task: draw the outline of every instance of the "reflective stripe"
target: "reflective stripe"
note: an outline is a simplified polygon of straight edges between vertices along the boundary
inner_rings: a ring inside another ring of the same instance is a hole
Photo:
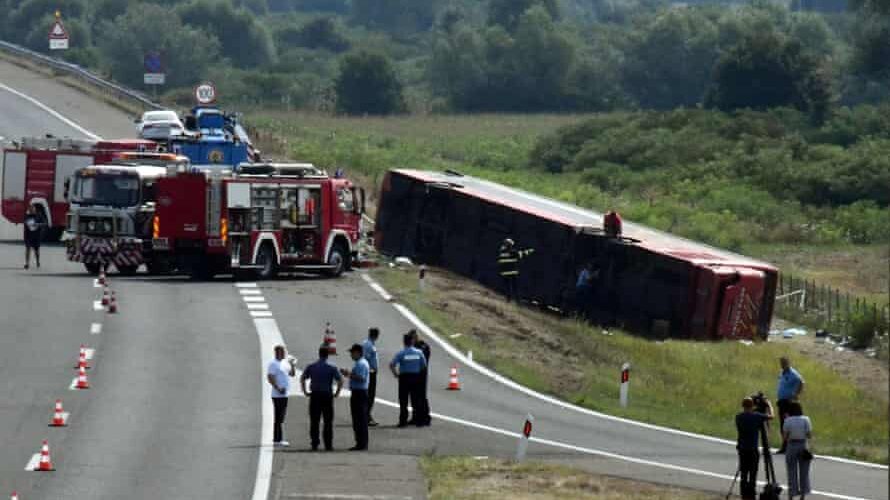
[[[504,271],[499,274],[502,276],[506,276],[519,275],[519,272],[517,271]]]
[[[514,263],[518,262],[518,259],[499,259],[498,262],[499,264]]]

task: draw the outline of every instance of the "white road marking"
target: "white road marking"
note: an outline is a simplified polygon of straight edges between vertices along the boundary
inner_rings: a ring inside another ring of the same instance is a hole
[[[255,283],[236,283],[235,286],[237,288],[257,288],[257,284]]]
[[[93,310],[96,311],[100,311],[104,309],[104,307],[101,303],[101,300],[96,300],[94,301],[93,302]]]
[[[95,349],[91,348],[86,348],[85,351],[85,358],[88,360],[92,360],[95,354]]]
[[[261,295],[262,291],[258,289],[245,288],[245,289],[238,290],[242,296],[251,295]]]
[[[69,390],[75,391],[78,390],[80,390],[76,388],[78,378],[76,376],[71,382],[69,386]]]
[[[264,303],[247,303],[246,305],[248,310],[267,310],[269,309],[269,305]]]
[[[82,127],[73,121],[67,118],[43,103],[27,95],[0,83],[0,88],[17,96],[31,103],[67,125],[93,140],[102,140],[102,138]]]
[[[245,296],[241,298],[243,298],[244,302],[265,302],[265,298],[262,296]]]
[[[90,333],[92,335],[97,335],[101,333],[102,331],[102,324],[100,323],[93,323],[91,324]]]
[[[601,413],[574,405],[535,391],[505,377],[470,359],[443,339],[404,305],[392,302],[393,307],[427,336],[432,339],[444,349],[449,355],[483,375],[510,388],[553,405],[605,420],[622,423],[671,434],[727,445],[735,446],[735,442],[723,439],[665,427]],[[821,459],[870,468],[887,470],[889,466],[864,462],[833,456],[816,455]],[[363,272],[362,276],[368,284],[380,294],[383,299],[389,302],[391,297],[373,278]]]
[[[34,454],[26,465],[24,471],[36,471],[39,465],[40,457],[40,453]]]
[[[93,287],[96,288],[100,288],[103,286],[99,283],[98,279],[93,279]]]
[[[313,499],[336,500],[410,500],[414,497],[407,496],[389,495],[374,495],[352,494],[320,493],[293,493],[283,495],[282,498],[302,498]]]
[[[273,419],[273,407],[271,399],[271,388],[266,380],[266,368],[273,359],[273,348],[277,345],[284,345],[284,341],[275,320],[271,318],[259,318],[253,320],[260,344],[261,360],[260,368],[261,398],[261,412],[262,420],[259,452],[256,476],[252,500],[267,500],[271,481],[274,450],[272,441]]]
[[[269,311],[250,311],[250,315],[254,318],[272,318],[273,314]]]

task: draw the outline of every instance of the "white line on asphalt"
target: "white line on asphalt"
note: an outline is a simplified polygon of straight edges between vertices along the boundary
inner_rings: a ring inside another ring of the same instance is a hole
[[[100,311],[104,309],[104,306],[102,306],[101,301],[102,300],[97,300],[93,301],[93,310],[96,311]]]
[[[451,356],[485,376],[519,392],[557,406],[591,416],[615,422],[619,422],[661,432],[723,444],[735,446],[735,442],[723,439],[655,425],[610,415],[583,408],[537,392],[505,377],[470,359],[436,334],[434,330],[427,325],[405,306],[397,303],[392,303],[393,307],[426,335],[435,341]],[[817,455],[818,458],[836,462],[878,469],[887,470],[889,466],[853,460],[833,456]],[[392,297],[372,278],[363,272],[362,277],[386,300],[390,301],[387,296]]]
[[[258,284],[254,283],[237,283],[236,282],[235,287],[240,288],[256,288]]]
[[[91,324],[90,333],[93,335],[97,335],[101,333],[102,329],[102,324],[100,323],[93,323]]]
[[[87,130],[71,120],[62,115],[48,106],[37,100],[12,88],[0,83],[0,88],[21,98],[28,101],[79,132],[93,140],[102,140],[101,137]]]
[[[269,305],[264,303],[247,303],[246,305],[248,310],[269,310]]]
[[[254,318],[272,318],[273,314],[269,311],[250,311],[250,315]]]
[[[93,279],[93,287],[96,288],[101,288],[102,286],[103,285],[99,284],[99,280],[97,279]]]
[[[95,349],[91,348],[85,348],[84,350],[85,354],[85,359],[87,360],[92,360],[95,354]]]
[[[252,289],[246,288],[248,289],[243,289],[239,290],[239,291],[242,296],[251,295],[261,295],[262,291],[258,289]]]
[[[71,382],[69,386],[69,390],[75,391],[78,390],[80,390],[76,388],[78,378],[76,376]]]
[[[265,302],[265,300],[263,296],[245,296],[241,298],[243,298],[244,302]]]
[[[260,368],[261,398],[261,412],[262,420],[259,452],[256,476],[252,500],[267,500],[271,480],[274,455],[274,449],[272,441],[273,419],[273,410],[271,398],[271,389],[266,380],[266,368],[273,358],[273,348],[277,345],[285,345],[282,336],[275,320],[271,318],[259,318],[253,320],[260,344],[261,360]]]
[[[38,468],[40,457],[40,453],[34,454],[26,465],[24,471],[34,471]]]
[[[282,498],[304,498],[313,499],[336,500],[410,500],[414,497],[407,496],[387,495],[374,495],[352,494],[320,493],[293,493],[283,495]]]
[[[67,425],[70,416],[70,412],[62,412],[61,415],[63,425]]]

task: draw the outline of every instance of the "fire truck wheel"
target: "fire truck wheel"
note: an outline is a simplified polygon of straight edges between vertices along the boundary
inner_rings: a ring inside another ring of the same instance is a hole
[[[274,249],[271,244],[266,243],[261,246],[257,259],[257,263],[260,267],[257,272],[259,278],[264,280],[268,279],[272,279],[278,274],[278,266]]]
[[[84,263],[84,266],[87,272],[92,275],[96,276],[99,274],[100,270],[100,264],[98,263]]]
[[[335,244],[331,250],[328,260],[328,264],[335,267],[328,271],[329,276],[334,277],[340,276],[348,266],[348,254],[344,249],[341,244]]]
[[[126,276],[131,276],[136,274],[139,267],[138,265],[116,265],[119,274]]]

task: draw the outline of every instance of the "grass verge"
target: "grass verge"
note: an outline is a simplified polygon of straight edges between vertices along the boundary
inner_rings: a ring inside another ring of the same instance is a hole
[[[420,462],[427,480],[430,500],[476,500],[508,498],[512,499],[559,500],[568,498],[606,500],[658,500],[662,499],[693,500],[718,499],[716,495],[678,488],[605,476],[592,475],[584,471],[565,466],[536,462],[518,464],[501,460],[479,459],[467,457],[424,457]]]
[[[417,292],[415,272],[380,267],[371,273],[401,302],[462,351],[472,351],[476,360],[526,386],[587,408],[664,426],[730,439],[735,439],[734,417],[742,397],[759,390],[774,398],[780,356],[790,356],[808,383],[802,399],[806,413],[813,419],[816,452],[887,464],[888,424],[887,397],[864,391],[819,360],[804,353],[794,343],[768,342],[746,345],[734,342],[655,341],[617,331],[606,331],[592,325],[508,304],[485,288],[441,270],[430,271],[423,294]],[[632,363],[631,404],[624,410],[618,404],[618,371],[623,362]]]

